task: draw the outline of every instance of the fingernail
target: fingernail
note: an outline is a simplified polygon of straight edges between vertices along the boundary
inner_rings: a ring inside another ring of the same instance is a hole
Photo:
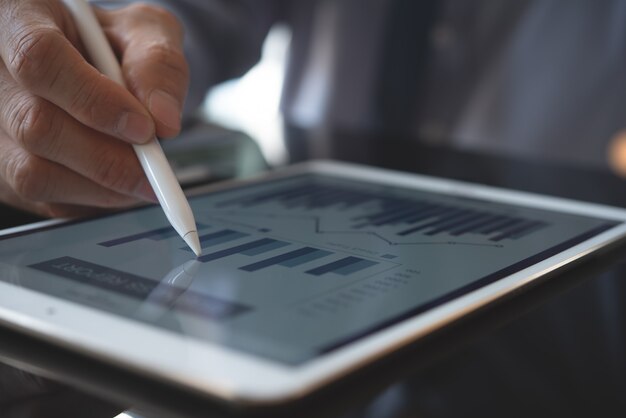
[[[150,95],[149,104],[149,108],[154,118],[158,120],[169,128],[179,131],[181,127],[181,106],[178,100],[166,92],[160,90],[156,90]]]
[[[138,113],[128,112],[123,114],[118,123],[117,128],[118,133],[124,138],[134,143],[141,144],[145,143],[152,139],[155,136],[153,123],[148,117]]]

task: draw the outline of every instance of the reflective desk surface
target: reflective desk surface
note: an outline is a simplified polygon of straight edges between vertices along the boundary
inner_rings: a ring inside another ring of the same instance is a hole
[[[626,416],[626,245],[621,244],[557,273],[535,285],[486,308],[339,382],[301,401],[285,407],[260,410],[235,410],[179,390],[67,352],[6,330],[0,330],[0,361],[52,378],[62,383],[28,400],[0,408],[0,416],[83,416],[87,417],[110,416],[131,406],[147,416],[200,417],[268,416],[275,417],[429,417]],[[334,154],[337,158],[392,168],[626,207],[626,182],[607,172],[475,154],[396,141],[379,142],[344,136]]]

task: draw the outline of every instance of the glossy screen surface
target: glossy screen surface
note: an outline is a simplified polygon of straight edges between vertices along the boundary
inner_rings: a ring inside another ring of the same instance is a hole
[[[168,223],[159,207],[149,207],[102,218],[10,236],[0,240],[0,280],[175,333],[238,350],[284,364],[297,365],[527,267],[616,226],[614,221],[357,181],[307,173],[287,179],[269,181],[191,198],[204,254],[196,259]]]

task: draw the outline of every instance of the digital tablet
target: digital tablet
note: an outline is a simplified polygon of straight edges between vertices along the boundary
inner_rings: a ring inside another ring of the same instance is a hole
[[[303,396],[523,286],[560,267],[622,238],[626,231],[626,210],[434,178],[331,162],[316,162],[285,169],[253,180],[226,183],[201,190],[189,199],[197,220],[204,254],[196,258],[168,223],[160,207],[154,205],[81,222],[51,222],[5,231],[0,238],[0,323],[103,361],[226,401],[249,405],[280,403]]]

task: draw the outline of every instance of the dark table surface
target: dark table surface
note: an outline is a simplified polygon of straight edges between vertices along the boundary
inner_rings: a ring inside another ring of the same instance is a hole
[[[317,393],[289,406],[259,410],[235,410],[159,382],[149,381],[126,371],[79,356],[5,329],[0,329],[0,361],[49,377],[63,383],[38,397],[0,412],[0,416],[109,416],[117,408],[107,403],[120,405],[119,410],[131,406],[147,412],[146,416],[214,417],[227,416],[341,417],[427,417],[626,416],[626,245],[619,243],[606,251],[560,271],[542,281],[451,325],[391,356]],[[607,172],[536,161],[532,162],[420,145],[402,140],[370,141],[362,137],[344,136],[333,153],[337,158],[392,168],[626,207],[626,182]],[[6,410],[24,413],[11,415]]]

